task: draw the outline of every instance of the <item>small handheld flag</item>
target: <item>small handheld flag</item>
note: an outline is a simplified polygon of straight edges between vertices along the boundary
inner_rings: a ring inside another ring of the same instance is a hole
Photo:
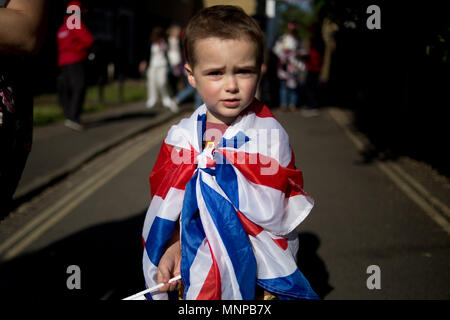
[[[142,291],[130,296],[123,299],[121,300],[145,300],[145,299],[144,295],[151,292],[155,291],[160,288],[164,286],[164,283],[161,283],[148,289]],[[170,279],[168,282],[168,283],[172,283],[173,282],[181,279],[181,275],[179,275],[175,277]]]

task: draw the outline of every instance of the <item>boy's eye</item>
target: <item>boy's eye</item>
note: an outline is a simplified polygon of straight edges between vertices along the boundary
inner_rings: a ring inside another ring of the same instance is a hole
[[[247,75],[253,74],[254,72],[253,70],[249,69],[241,69],[237,71],[238,74]]]
[[[206,74],[209,76],[218,76],[222,74],[222,72],[220,71],[211,71]]]

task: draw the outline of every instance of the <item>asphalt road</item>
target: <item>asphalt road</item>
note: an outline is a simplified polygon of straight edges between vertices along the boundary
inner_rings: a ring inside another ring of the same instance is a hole
[[[319,295],[325,299],[450,299],[450,241],[447,218],[438,219],[383,169],[382,164],[362,162],[356,141],[341,128],[329,112],[325,111],[317,118],[304,118],[297,114],[285,113],[276,115],[288,132],[296,157],[296,164],[303,172],[306,190],[317,202],[308,219],[298,227],[300,238],[299,266]],[[0,245],[3,260],[0,265],[0,295],[5,298],[18,297],[88,299],[119,299],[144,289],[141,267],[142,248],[141,231],[145,213],[150,201],[148,176],[155,161],[162,140],[170,126],[170,122],[138,136],[107,152],[18,209],[13,218],[0,225],[5,240]],[[66,284],[71,275],[66,269],[74,264],[80,269],[81,288],[69,290]],[[379,289],[368,289],[368,266],[378,266]]]

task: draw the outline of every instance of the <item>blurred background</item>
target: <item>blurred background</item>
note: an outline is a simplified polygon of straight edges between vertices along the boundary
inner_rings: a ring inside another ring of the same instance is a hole
[[[124,1],[89,0],[82,3],[87,10],[84,14],[84,21],[93,34],[95,40],[88,63],[88,90],[84,112],[96,111],[116,103],[141,100],[145,99],[145,82],[138,70],[138,65],[144,56],[150,32],[154,26],[168,27],[174,23],[184,27],[191,16],[201,7],[221,3],[238,4],[259,21],[267,37],[268,71],[263,82],[261,99],[271,107],[278,107],[277,81],[275,73],[276,62],[270,50],[278,36],[283,33],[289,20],[295,20],[298,24],[299,37],[307,40],[313,27],[321,32],[325,21],[336,26],[330,32],[336,47],[332,50],[328,81],[321,87],[320,106],[332,105],[352,109],[355,113],[355,124],[369,137],[375,148],[366,152],[367,161],[377,156],[392,157],[404,154],[427,162],[444,174],[448,176],[448,157],[438,143],[448,134],[446,112],[448,107],[449,35],[449,25],[441,2],[433,1],[416,6],[404,1],[393,1],[305,0],[277,1],[255,0],[241,1],[185,0],[145,1],[132,0]],[[63,118],[61,111],[55,108],[58,75],[56,33],[64,18],[67,1],[52,1],[47,37],[43,49],[32,59],[30,72],[35,98],[35,124],[40,125]],[[372,4],[377,4],[381,9],[381,29],[367,29],[366,22],[368,16],[365,9]]]

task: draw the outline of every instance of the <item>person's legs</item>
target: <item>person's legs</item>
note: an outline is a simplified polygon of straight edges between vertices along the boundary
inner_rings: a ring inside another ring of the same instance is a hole
[[[72,85],[72,98],[70,102],[69,115],[69,119],[77,123],[81,123],[80,118],[84,102],[86,89],[86,83],[84,66],[83,62],[79,62],[69,66],[71,71]]]
[[[66,119],[69,119],[70,115],[70,103],[72,95],[71,94],[71,81],[70,70],[69,66],[63,66],[62,65],[61,70],[60,101],[61,102]]]
[[[157,85],[156,72],[155,68],[151,68],[149,67],[147,71],[147,100],[146,104],[147,108],[152,108],[155,106],[157,99]]]
[[[290,111],[292,112],[296,112],[296,108],[298,100],[298,95],[297,88],[288,88],[288,106]]]
[[[158,91],[160,92],[162,99],[162,103],[164,107],[168,108],[172,111],[174,112],[178,111],[178,107],[172,99],[169,94],[168,87],[168,83],[167,72],[166,68],[158,68],[157,74],[156,79],[157,77],[157,81]]]

